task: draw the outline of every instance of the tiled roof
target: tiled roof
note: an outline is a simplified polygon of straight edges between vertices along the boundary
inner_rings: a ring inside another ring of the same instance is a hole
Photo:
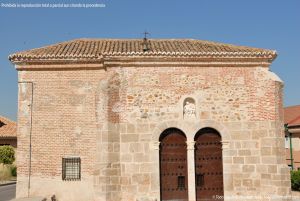
[[[3,137],[16,137],[17,126],[16,122],[10,120],[4,117],[0,116],[0,138]]]
[[[144,43],[142,39],[78,39],[34,49],[15,53],[9,56],[9,58],[12,62],[25,61],[64,60],[75,60],[82,59],[95,60],[100,59],[105,56],[172,56],[181,57],[185,56],[204,57],[219,57],[242,58],[265,58],[271,60],[276,59],[276,51],[271,50],[226,44],[192,39],[148,39],[147,41],[148,51],[144,51]]]
[[[300,125],[300,105],[295,105],[297,106],[292,106],[284,108],[284,120],[285,124],[289,124],[287,125],[292,126]]]

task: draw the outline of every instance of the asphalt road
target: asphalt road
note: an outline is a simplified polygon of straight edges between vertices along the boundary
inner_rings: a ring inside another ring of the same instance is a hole
[[[16,192],[16,184],[10,184],[12,185],[0,186],[0,201],[8,201],[15,198]]]

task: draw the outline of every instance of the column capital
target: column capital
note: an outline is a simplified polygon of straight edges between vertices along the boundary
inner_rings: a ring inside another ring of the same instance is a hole
[[[189,150],[194,150],[195,149],[194,144],[195,146],[195,141],[186,141],[188,151]]]
[[[222,149],[228,149],[229,147],[229,143],[231,142],[227,141],[221,141],[222,145]]]
[[[152,149],[156,150],[159,150],[160,142],[158,141],[153,141],[155,142],[151,142],[152,148]]]

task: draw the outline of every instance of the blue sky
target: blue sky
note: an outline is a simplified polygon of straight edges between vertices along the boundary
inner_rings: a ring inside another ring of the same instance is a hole
[[[17,51],[29,49],[76,38],[140,38],[145,30],[151,33],[150,38],[190,38],[208,40],[227,43],[278,50],[278,57],[273,63],[271,70],[279,75],[285,83],[284,96],[284,106],[300,104],[300,9],[300,0],[253,0],[249,1],[235,0],[192,0],[188,1],[170,0],[118,0],[48,0],[21,0],[0,0],[0,3],[104,3],[107,7],[90,9],[78,8],[61,9],[42,8],[0,8],[0,84],[1,88],[0,103],[0,115],[16,120],[17,114],[17,72],[7,58],[9,54]]]

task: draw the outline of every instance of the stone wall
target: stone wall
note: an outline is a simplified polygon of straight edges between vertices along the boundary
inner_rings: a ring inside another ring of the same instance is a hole
[[[222,135],[225,200],[245,200],[246,196],[253,196],[250,200],[289,200],[282,196],[290,195],[289,170],[285,163],[283,124],[282,119],[282,84],[279,78],[264,67],[229,67],[115,67],[95,70],[19,71],[19,82],[33,82],[33,97],[31,83],[19,83],[18,146],[18,176],[17,197],[27,196],[29,182],[30,184],[30,195],[50,196],[55,193],[59,200],[120,200],[133,201],[160,200],[159,171],[159,136],[166,128],[175,127],[182,130],[187,135],[189,174],[189,200],[195,200],[194,155],[193,145],[195,133],[202,128],[211,127],[217,130]],[[61,162],[63,156],[80,156],[82,160],[82,181],[61,181]],[[193,115],[185,116],[184,107],[188,101],[196,105]],[[30,182],[28,181],[30,132],[32,145]]]

